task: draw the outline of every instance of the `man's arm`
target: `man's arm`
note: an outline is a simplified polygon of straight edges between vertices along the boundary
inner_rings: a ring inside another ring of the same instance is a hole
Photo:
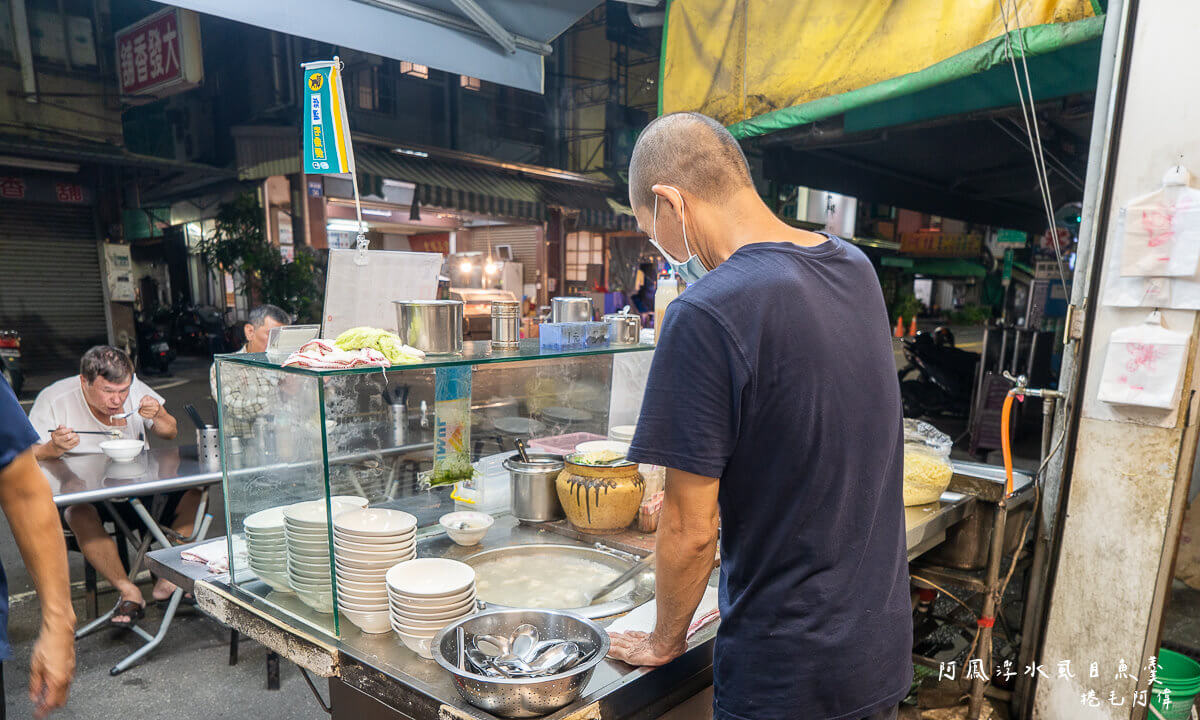
[[[719,480],[668,468],[662,511],[656,538],[656,587],[657,621],[653,633],[630,632],[613,635],[610,656],[636,666],[659,666],[686,652],[686,634],[711,574],[717,545]]]
[[[165,439],[174,439],[177,434],[177,421],[154,396],[147,395],[142,398],[139,407],[139,415],[151,421],[151,430],[157,437]]]
[[[49,443],[35,444],[32,449],[35,460],[42,460],[58,458],[78,445],[80,440],[74,430],[61,425],[51,432]]]
[[[75,616],[70,599],[68,568],[63,534],[48,482],[37,465],[33,450],[27,450],[0,471],[0,505],[6,517],[39,597],[42,619],[40,632],[31,657],[30,696],[39,718],[55,708],[65,704],[75,668],[74,636]]]

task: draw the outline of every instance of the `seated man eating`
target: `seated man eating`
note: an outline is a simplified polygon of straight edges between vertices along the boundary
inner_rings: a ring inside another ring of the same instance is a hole
[[[163,398],[135,377],[133,365],[127,355],[118,348],[104,345],[91,348],[82,356],[79,374],[62,379],[48,386],[38,394],[29,414],[30,421],[40,436],[40,443],[33,447],[37,460],[55,459],[69,453],[100,453],[99,443],[107,439],[102,433],[110,432],[119,437],[145,439],[147,430],[157,438],[172,439],[177,435],[176,419],[163,407]],[[120,593],[120,600],[111,621],[113,625],[128,627],[144,616],[145,600],[141,590],[130,579],[120,560],[116,543],[104,530],[103,523],[111,518],[106,507],[97,503],[66,507],[64,516],[88,562]],[[174,518],[171,527],[181,535],[190,535],[200,497],[198,490],[169,494],[163,517]],[[156,601],[169,599],[176,587],[168,581],[160,578],[152,591]],[[120,505],[122,519],[131,527],[141,527],[141,521],[126,505]]]

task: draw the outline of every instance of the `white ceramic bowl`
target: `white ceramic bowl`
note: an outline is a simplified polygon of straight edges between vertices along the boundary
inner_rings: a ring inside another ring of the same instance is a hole
[[[295,588],[295,593],[300,600],[314,610],[320,613],[329,614],[334,611],[334,607],[332,595],[307,592]]]
[[[286,561],[286,556],[282,554],[274,555],[260,555],[252,553],[248,556],[250,564],[267,567],[274,566],[284,567]]]
[[[410,543],[415,541],[415,531],[403,535],[387,536],[368,536],[348,534],[339,529],[335,526],[333,534],[335,542],[339,541],[363,545],[380,545],[385,546]]]
[[[287,507],[284,511],[285,526],[291,528],[325,528],[328,524],[327,520],[329,515],[336,516],[344,512],[355,509],[356,506],[331,500],[331,505],[327,514],[325,500],[315,500],[297,503]]]
[[[473,511],[459,511],[445,514],[439,519],[439,523],[453,541],[462,546],[475,546],[481,541],[495,521],[491,515],[485,513]],[[464,523],[467,527],[458,527]]]
[[[287,568],[289,575],[295,577],[311,582],[322,582],[329,586],[332,575],[326,569],[323,573],[320,569],[320,566],[298,566],[297,564],[289,562]]]
[[[369,504],[368,498],[357,495],[331,495],[329,501],[341,503],[352,506],[356,508],[366,508]]]
[[[377,508],[351,510],[334,515],[334,527],[347,537],[365,536],[370,537],[383,537],[406,536],[415,532],[417,525],[416,517],[404,511]]]
[[[411,541],[403,543],[387,544],[378,544],[356,543],[344,540],[335,536],[334,543],[335,551],[346,551],[376,555],[412,552],[415,548],[415,542]]]
[[[443,558],[418,558],[397,564],[388,571],[386,579],[390,588],[403,595],[427,598],[448,597],[457,595],[474,586],[475,572],[473,568],[465,563]]]
[[[609,440],[627,443],[631,443],[636,430],[636,425],[620,425],[610,427],[608,434]]]
[[[339,578],[356,582],[377,585],[386,589],[386,573],[389,568],[370,570],[362,570],[347,568],[335,565],[335,573]]]
[[[339,545],[335,545],[334,552],[336,558],[361,562],[378,562],[390,560],[394,563],[410,559],[415,555],[415,545],[411,544],[402,548],[375,551],[359,550],[352,549]]]
[[[249,528],[244,528],[244,536],[248,539],[267,541],[283,539],[286,535],[285,528],[281,526],[278,530],[256,530]]]
[[[286,536],[281,534],[277,537],[261,538],[257,536],[246,535],[245,539],[248,546],[255,547],[265,547],[282,546],[286,544]]]
[[[413,620],[436,620],[459,617],[474,607],[476,598],[472,597],[457,605],[443,609],[433,609],[428,611],[410,606],[401,606],[389,598],[389,606],[398,618],[409,618]]]
[[[423,635],[427,633],[440,631],[442,628],[474,613],[474,607],[469,610],[451,618],[426,621],[397,616],[393,611],[391,622],[396,629],[407,634],[418,635]]]
[[[243,522],[243,528],[248,532],[282,532],[284,525],[284,511],[287,506],[278,506],[256,512],[246,517]]]
[[[405,556],[389,557],[385,556],[377,559],[363,560],[348,558],[341,555],[335,555],[335,563],[344,569],[357,570],[372,570],[389,569],[393,566],[402,562],[406,562],[414,558]]]
[[[389,602],[385,591],[373,591],[357,590],[347,586],[345,582],[339,580],[337,584],[337,591],[339,599],[344,599],[348,602],[357,604],[368,605],[382,605],[385,610]]]
[[[397,604],[402,607],[428,611],[438,609],[444,609],[458,605],[469,599],[473,599],[476,595],[474,587],[455,595],[436,598],[417,598],[408,595],[397,593],[389,587],[389,597]]]
[[[375,600],[369,599],[354,599],[350,597],[344,597],[339,593],[338,600],[339,607],[344,607],[347,609],[364,612],[389,612],[388,606],[386,601],[381,603]]]
[[[387,633],[390,629],[390,620],[387,611],[357,611],[338,606],[339,614],[361,629],[364,633],[373,634]]]
[[[580,443],[575,448],[576,452],[584,453],[597,452],[616,452],[623,456],[628,453],[630,446],[629,442],[624,442],[612,440],[597,440]]]
[[[290,585],[285,578],[267,573],[256,573],[259,579],[275,591],[282,593],[291,594],[294,592]]]
[[[306,580],[293,575],[289,574],[288,578],[288,584],[298,592],[306,592],[312,594],[328,595],[332,602],[332,596],[331,581],[316,581]]]
[[[114,439],[100,442],[98,445],[102,452],[114,462],[121,463],[131,462],[140,455],[145,446],[145,441],[136,439]]]
[[[392,630],[398,635],[405,646],[412,651],[421,657],[428,660],[433,660],[431,646],[433,635],[420,637],[409,635],[399,630],[393,625]]]

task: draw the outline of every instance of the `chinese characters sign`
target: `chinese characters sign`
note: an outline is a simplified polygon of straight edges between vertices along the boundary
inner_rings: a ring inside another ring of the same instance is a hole
[[[338,60],[330,62],[305,63],[302,67],[303,89],[303,126],[304,158],[303,171],[310,174],[354,173],[354,163]]]
[[[901,234],[901,254],[935,257],[974,257],[980,254],[982,246],[982,237],[976,234],[958,234],[935,232],[910,232]]]
[[[176,8],[166,8],[116,32],[118,82],[122,96],[151,95],[159,97],[183,91],[199,85],[203,79],[203,66],[201,54],[198,17],[192,11]]]
[[[39,176],[10,176],[0,175],[0,200],[15,200],[83,205],[92,203],[92,196],[90,190],[82,184]]]

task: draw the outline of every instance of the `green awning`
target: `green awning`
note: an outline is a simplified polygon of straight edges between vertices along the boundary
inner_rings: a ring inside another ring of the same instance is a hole
[[[987,275],[987,271],[978,263],[962,259],[922,258],[914,258],[910,273],[934,277],[971,277],[982,278]]]

